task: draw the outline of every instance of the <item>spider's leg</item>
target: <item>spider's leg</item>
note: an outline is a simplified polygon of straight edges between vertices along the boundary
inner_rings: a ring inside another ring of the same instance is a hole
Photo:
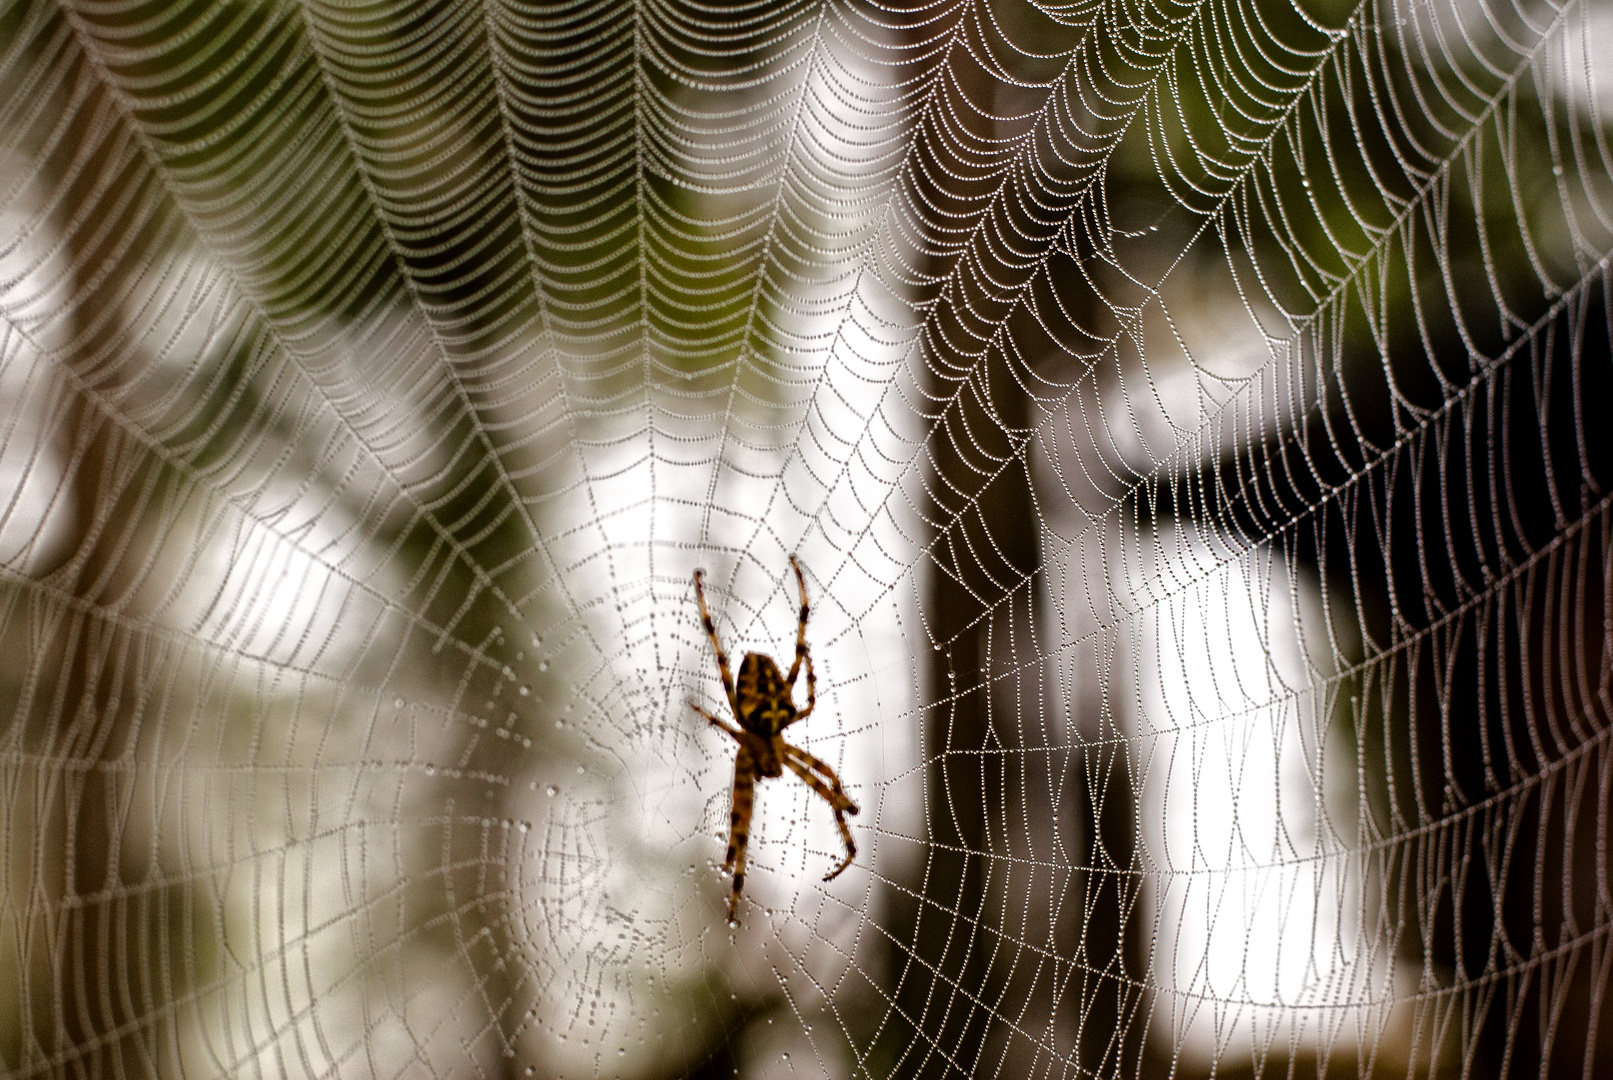
[[[785,763],[795,774],[831,806],[846,852],[843,860],[824,877],[824,881],[831,881],[847,868],[855,858],[857,849],[845,818],[845,812],[857,813],[857,807],[840,791],[837,777],[832,788],[793,756],[786,756]]]
[[[810,664],[809,651],[805,636],[810,610],[802,569],[795,556],[791,555],[789,561],[797,579],[800,602],[797,639],[794,660],[787,674],[786,683],[793,688],[804,658],[808,663],[809,694],[814,678]]]
[[[689,706],[706,719],[711,725],[719,728],[729,734],[737,740],[743,740],[743,733],[737,728],[713,714],[701,706],[691,700],[687,702]]]
[[[741,745],[736,757],[732,794],[730,838],[723,870],[733,872],[728,915],[730,923],[737,923],[737,904],[744,882],[749,831],[753,812],[756,772],[753,758],[748,748]]]
[[[704,570],[694,571],[693,579],[703,627],[708,636],[717,660],[723,685],[732,709],[737,717],[739,713],[733,678],[731,674],[728,657],[720,645],[714,622],[709,612],[703,589]]]
[[[814,711],[816,702],[816,679],[811,656],[809,652],[804,656],[807,676],[807,689],[808,701],[806,707],[795,715],[784,727],[805,719]]]
[[[853,815],[859,814],[859,808],[846,794],[836,773],[828,764],[799,747],[786,743],[784,747],[787,760],[792,759],[820,776],[828,784],[834,796],[831,802],[838,801],[846,813]]]

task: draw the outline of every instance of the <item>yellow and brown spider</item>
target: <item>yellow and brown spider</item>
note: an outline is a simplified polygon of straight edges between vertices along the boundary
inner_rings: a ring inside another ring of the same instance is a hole
[[[815,707],[815,672],[805,637],[809,608],[803,573],[794,555],[789,560],[799,585],[800,609],[794,661],[785,676],[771,657],[751,651],[741,661],[737,685],[731,675],[728,659],[719,641],[703,590],[703,571],[695,570],[694,583],[703,627],[709,637],[737,728],[690,700],[689,704],[713,726],[724,730],[738,742],[732,791],[731,826],[724,871],[733,871],[728,917],[735,924],[737,903],[744,883],[747,847],[754,802],[754,786],[757,779],[781,777],[786,766],[831,806],[846,850],[845,858],[823,879],[828,882],[840,874],[853,860],[857,851],[844,815],[858,813],[859,807],[844,793],[839,778],[828,764],[782,739],[783,729],[809,716]],[[797,711],[792,692],[803,663],[806,669],[808,702],[805,709]]]

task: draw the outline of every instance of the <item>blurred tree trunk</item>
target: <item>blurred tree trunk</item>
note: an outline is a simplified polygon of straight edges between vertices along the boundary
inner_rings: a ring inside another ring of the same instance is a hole
[[[924,391],[939,409],[924,447],[932,548],[924,573],[920,615],[935,646],[923,689],[927,808],[925,846],[916,880],[890,898],[897,1012],[911,1025],[905,1043],[877,1052],[903,1076],[977,1075],[1022,1077],[1115,1074],[1121,1058],[1116,1032],[1137,1012],[1137,980],[1128,957],[1135,939],[1134,804],[1123,745],[1112,738],[1082,749],[1083,734],[1058,727],[1054,661],[1037,638],[1045,589],[1042,519],[1028,458],[1036,407],[1029,391],[1034,376],[1016,356],[992,347],[967,356],[952,352],[951,343],[987,340],[981,312],[1001,311],[1003,302],[974,287],[955,239],[942,226],[975,220],[1001,180],[988,169],[973,180],[959,175],[958,161],[933,159],[948,140],[997,141],[1007,135],[994,115],[1024,112],[1015,101],[999,108],[1000,79],[978,65],[980,29],[966,13],[947,56],[948,79],[929,104],[914,151],[925,159],[908,174],[925,185],[913,202],[936,209],[924,247],[919,304],[927,316],[921,355]],[[1097,685],[1076,692],[1093,698]]]
[[[1041,675],[1035,631],[1039,523],[1024,457],[1025,397],[1011,378],[993,379],[983,366],[962,387],[936,385],[936,394],[957,393],[929,446],[937,529],[923,610],[930,634],[940,647],[929,672],[924,738],[929,808],[926,865],[901,1007],[965,1073],[1031,1075],[1020,1068],[1041,1056],[1030,1039],[1044,1039],[1048,1021],[1025,995],[1058,990],[1066,966],[1045,954],[1053,944],[1045,920],[1055,888],[1049,877],[1050,851],[1037,852],[1039,867],[1026,850],[1045,810],[1047,753],[1026,747],[1040,729]],[[913,1075],[940,1075],[949,1070],[939,1053]]]

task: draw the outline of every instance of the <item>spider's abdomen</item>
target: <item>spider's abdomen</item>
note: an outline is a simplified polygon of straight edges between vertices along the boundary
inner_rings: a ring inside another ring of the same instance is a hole
[[[796,711],[790,689],[778,667],[770,657],[757,653],[748,653],[741,663],[735,686],[741,724],[747,731],[770,738],[776,735],[796,717]]]

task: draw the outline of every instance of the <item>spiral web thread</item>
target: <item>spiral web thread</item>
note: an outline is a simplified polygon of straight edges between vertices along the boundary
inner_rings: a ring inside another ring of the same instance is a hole
[[[1610,678],[1609,252],[1613,252],[1613,12],[1591,0],[866,3],[193,2],[15,2],[0,18],[0,1068],[7,1075],[630,1076],[1601,1076],[1608,1065]],[[807,567],[819,708],[788,736],[834,767],[860,805],[854,866],[823,884],[840,848],[825,805],[792,779],[763,782],[738,927],[722,922],[732,746],[686,704],[725,709],[689,579],[704,566],[726,648],[789,656],[792,552]]]

